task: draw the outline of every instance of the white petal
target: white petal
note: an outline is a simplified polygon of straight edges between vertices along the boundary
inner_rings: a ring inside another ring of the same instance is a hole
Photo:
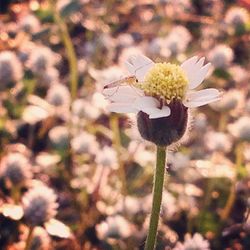
[[[195,72],[189,83],[189,89],[193,89],[199,86],[200,84],[204,79],[207,74],[209,69],[211,65],[209,62],[208,64],[207,64],[200,69],[196,68],[195,71]]]
[[[135,108],[134,108],[133,104],[127,103],[111,103],[107,108],[110,112],[121,113],[136,113],[139,111]]]
[[[136,66],[143,66],[147,64],[152,64],[152,63],[154,64],[152,60],[147,57],[143,55],[141,55],[135,58]]]
[[[152,110],[149,115],[150,120],[151,119],[154,119],[164,117],[168,117],[170,115],[171,111],[169,107],[167,106],[163,106],[162,109],[157,109],[159,108],[154,109],[154,111]]]
[[[128,70],[131,74],[136,76],[136,77],[139,81],[143,81],[145,75],[148,71],[150,69],[154,66],[154,62],[146,56],[138,54],[139,55],[133,56],[124,64],[126,65]]]
[[[184,71],[188,71],[192,69],[193,65],[194,66],[198,59],[198,56],[194,56],[190,58],[185,61],[181,64],[181,66]]]
[[[163,106],[163,108],[162,109],[158,108],[160,104],[158,100],[156,98],[148,96],[144,96],[137,99],[134,104],[134,107],[143,112],[149,115],[149,118],[152,119],[156,118],[165,117],[170,115],[170,108],[167,106]]]
[[[210,89],[206,89],[187,94],[186,99],[183,103],[186,107],[191,108],[202,106],[207,104],[213,102],[220,100],[221,96],[221,93],[217,90],[212,88]]]
[[[128,62],[136,68],[144,66],[150,64],[154,64],[152,60],[145,56],[141,54],[139,54],[134,56],[133,56],[129,58]]]
[[[111,102],[120,103],[129,103],[134,102],[137,98],[137,97],[125,94],[121,94],[123,93],[119,94],[116,94],[112,95],[108,98]]]
[[[182,68],[185,72],[187,76],[189,83],[189,89],[193,89],[197,87],[204,79],[209,69],[210,65],[210,63],[209,63],[204,66],[202,66],[204,62],[205,58],[202,58],[198,61],[197,62],[198,57],[194,56],[196,57],[193,57],[184,62],[181,66]]]
[[[134,75],[135,71],[135,66],[128,61],[127,62],[126,60],[125,65],[130,74]]]
[[[143,95],[143,91],[132,86],[118,86],[116,87],[103,89],[103,90],[102,94],[109,100],[114,101],[123,102],[125,98],[129,98],[130,100],[141,96]]]
[[[62,238],[68,238],[72,235],[71,234],[70,228],[63,223],[55,219],[52,219],[45,223],[45,227],[47,231],[50,235],[55,236]]]
[[[147,109],[156,108],[159,106],[159,101],[153,97],[148,96],[145,96],[138,98],[135,103],[136,104],[134,104],[137,109],[142,111],[146,113],[147,113],[146,111]]]
[[[184,105],[189,108],[193,108],[198,107],[214,102],[218,101],[222,98],[219,97],[217,98],[213,98],[205,100],[197,101],[183,102]]]
[[[200,58],[196,64],[197,66],[202,67],[204,63],[205,59],[205,57],[201,57],[203,58]]]
[[[205,89],[193,92],[188,92],[186,96],[186,100],[187,99],[191,101],[197,101],[206,99],[210,99],[214,97],[219,97],[221,95],[220,91],[216,90],[218,89],[212,88],[207,88],[209,89]]]

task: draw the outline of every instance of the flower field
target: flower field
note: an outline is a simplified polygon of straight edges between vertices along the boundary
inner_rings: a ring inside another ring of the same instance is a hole
[[[5,0],[0,2],[0,250],[173,250],[250,250],[250,0],[244,0],[126,0],[36,0],[18,1]]]

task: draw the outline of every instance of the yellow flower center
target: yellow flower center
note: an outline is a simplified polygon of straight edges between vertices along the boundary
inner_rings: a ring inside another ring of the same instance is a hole
[[[145,81],[138,86],[148,95],[163,98],[166,102],[170,102],[174,99],[183,99],[187,88],[188,82],[187,78],[183,69],[179,66],[174,64],[168,63],[156,63],[154,67],[147,73],[145,77]]]

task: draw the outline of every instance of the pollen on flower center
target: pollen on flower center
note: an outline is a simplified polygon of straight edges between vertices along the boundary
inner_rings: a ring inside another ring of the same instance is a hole
[[[187,78],[184,72],[180,66],[174,64],[168,63],[156,63],[154,67],[146,74],[144,83],[140,84],[140,88],[147,94],[151,96],[162,97],[167,103],[175,99],[183,99],[185,94],[188,82]]]

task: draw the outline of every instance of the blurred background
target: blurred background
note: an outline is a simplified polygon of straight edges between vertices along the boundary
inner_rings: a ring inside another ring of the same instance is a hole
[[[168,173],[164,192],[158,238],[157,249],[200,250],[216,249],[237,250],[250,249],[250,96],[249,92],[250,64],[250,0],[153,0],[141,0],[135,1],[109,0],[7,1],[0,1],[0,249],[14,250],[87,249],[143,249],[148,227],[148,217],[150,213],[152,184],[155,161],[155,147],[139,137],[133,117],[111,114],[106,110],[107,102],[102,95],[102,87],[111,81],[119,79],[127,73],[123,64],[131,55],[144,54],[157,62],[166,61],[179,64],[192,55],[204,56],[213,65],[203,86],[217,88],[224,92],[222,101],[194,110],[190,116],[190,130],[183,142],[170,148],[168,154]]]

